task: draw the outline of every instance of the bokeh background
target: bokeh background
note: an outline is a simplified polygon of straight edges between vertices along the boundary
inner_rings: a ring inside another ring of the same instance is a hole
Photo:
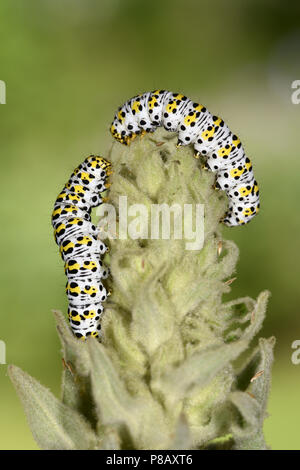
[[[291,104],[291,83],[300,77],[300,44],[299,5],[273,0],[214,1],[172,0],[157,1],[123,0],[2,0],[0,4],[0,79],[7,83],[7,104],[0,105],[1,191],[3,199],[1,206],[1,310],[0,337],[7,345],[7,362],[19,365],[58,395],[62,363],[59,345],[51,312],[53,308],[66,310],[63,267],[53,239],[50,216],[54,200],[74,167],[89,153],[107,153],[112,141],[108,129],[116,107],[137,93],[159,88],[182,92],[222,116],[240,137],[255,166],[255,173],[261,187],[262,212],[249,226],[224,230],[225,237],[233,239],[241,249],[237,275],[230,297],[250,295],[256,297],[261,290],[269,289],[272,293],[263,335],[278,337],[268,418],[265,424],[266,439],[273,449],[300,449],[299,417],[300,366],[291,363],[291,343],[300,337],[299,292],[299,241],[300,105]],[[19,402],[7,376],[5,364],[0,366],[0,449],[36,449]]]

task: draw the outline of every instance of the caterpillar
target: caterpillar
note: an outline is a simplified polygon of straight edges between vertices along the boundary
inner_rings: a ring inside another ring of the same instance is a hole
[[[250,159],[246,156],[240,140],[236,135],[232,133],[222,118],[211,114],[205,106],[192,101],[184,95],[163,90],[157,90],[133,97],[120,107],[114,117],[110,130],[114,138],[122,144],[128,145],[139,135],[155,131],[157,127],[162,126],[167,130],[173,132],[178,132],[178,146],[193,144],[196,158],[201,155],[207,158],[203,168],[216,173],[215,188],[226,192],[229,200],[228,209],[222,220],[225,225],[230,226],[245,225],[259,212],[260,205],[258,184],[254,177]]]
[[[91,209],[99,205],[104,201],[100,194],[110,186],[107,180],[111,173],[111,164],[102,157],[91,155],[84,160],[73,172],[55,202],[52,217],[52,225],[54,229],[54,236],[64,263],[64,267],[67,278],[66,291],[69,303],[68,310],[68,316],[71,328],[75,336],[83,340],[89,336],[96,337],[100,336],[101,325],[100,321],[103,311],[102,303],[106,300],[108,293],[100,280],[108,278],[108,270],[103,264],[100,258],[107,250],[105,244],[98,239],[98,229],[91,223]]]

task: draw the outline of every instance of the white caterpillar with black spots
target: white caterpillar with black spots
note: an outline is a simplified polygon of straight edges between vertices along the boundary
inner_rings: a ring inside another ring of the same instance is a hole
[[[61,255],[65,263],[65,271],[67,278],[66,292],[69,300],[68,315],[71,327],[75,336],[83,340],[89,336],[96,337],[100,335],[101,326],[100,321],[103,311],[102,303],[107,299],[107,292],[101,281],[108,277],[108,269],[103,266],[101,256],[107,251],[107,247],[98,237],[98,230],[91,222],[91,209],[104,202],[100,194],[110,186],[106,181],[111,172],[111,164],[101,157],[97,156],[89,156],[74,171],[56,200],[52,216],[52,222],[56,242],[59,246]]]
[[[242,145],[238,137],[230,131],[228,127],[220,117],[213,115],[202,105],[192,101],[184,95],[163,90],[157,90],[133,97],[118,109],[110,129],[113,137],[123,144],[128,145],[137,135],[155,131],[157,127],[162,126],[169,131],[178,133],[178,146],[193,144],[196,157],[202,156],[206,157],[205,168],[216,173],[216,180],[215,187],[226,192],[229,200],[229,207],[222,221],[228,226],[236,226],[248,223],[259,211],[260,206],[258,185],[254,177],[251,160],[246,156]]]

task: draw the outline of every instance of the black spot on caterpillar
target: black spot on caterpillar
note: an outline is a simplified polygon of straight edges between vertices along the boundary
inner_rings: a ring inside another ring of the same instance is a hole
[[[223,219],[224,224],[228,226],[234,226],[246,224],[258,213],[260,205],[259,200],[259,188],[253,174],[252,165],[245,153],[239,138],[231,132],[222,119],[211,114],[203,105],[193,102],[184,95],[163,90],[156,90],[132,98],[118,109],[110,129],[113,137],[123,144],[128,145],[137,135],[155,131],[157,127],[162,126],[167,130],[173,132],[178,132],[178,146],[183,145],[193,144],[197,157],[201,154],[207,158],[205,168],[216,173],[216,180],[215,187],[226,192],[229,202],[229,207]]]
[[[104,267],[100,257],[107,249],[104,243],[98,239],[98,230],[91,222],[91,209],[102,203],[101,192],[105,191],[108,186],[106,181],[111,172],[111,164],[100,156],[89,156],[74,171],[56,200],[52,216],[52,222],[56,242],[59,246],[61,255],[65,263],[65,271],[67,278],[66,292],[69,300],[68,314],[71,327],[76,337],[83,339],[89,336],[98,337],[101,329],[100,319],[103,312],[102,302],[107,299],[107,292],[100,280],[108,277],[108,269]]]

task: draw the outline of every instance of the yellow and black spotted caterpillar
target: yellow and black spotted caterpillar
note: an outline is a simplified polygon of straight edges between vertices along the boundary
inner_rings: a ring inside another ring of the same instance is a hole
[[[52,222],[56,242],[59,246],[61,255],[65,263],[65,271],[67,278],[66,290],[69,302],[68,314],[71,327],[76,337],[84,339],[89,336],[98,337],[101,328],[100,321],[103,310],[102,302],[107,299],[107,291],[100,280],[108,277],[108,269],[104,267],[100,258],[107,250],[105,244],[98,239],[98,230],[91,222],[91,209],[101,204],[103,200],[100,194],[110,186],[106,181],[111,172],[111,164],[101,157],[97,156],[89,156],[75,169],[66,185],[56,199],[52,216]]]
[[[200,154],[207,157],[205,168],[217,173],[215,187],[225,191],[229,199],[229,206],[222,222],[229,226],[235,226],[247,223],[258,213],[260,205],[259,200],[259,188],[253,174],[251,162],[245,153],[239,138],[231,132],[222,119],[211,114],[203,105],[193,102],[184,95],[170,92],[165,90],[158,90],[136,96],[129,100],[117,111],[110,129],[113,136],[120,142],[127,145],[139,134],[154,132],[157,127],[162,126],[167,130],[173,132],[178,132],[178,146],[193,144],[198,158]]]

